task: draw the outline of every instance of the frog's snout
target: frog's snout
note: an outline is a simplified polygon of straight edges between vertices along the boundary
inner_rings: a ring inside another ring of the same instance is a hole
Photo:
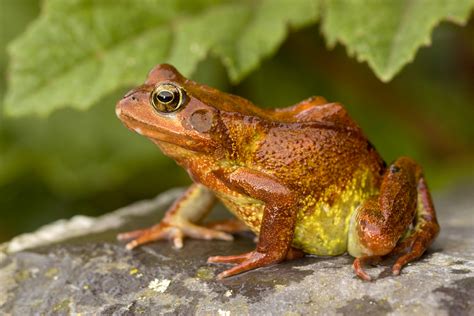
[[[116,115],[119,119],[123,120],[126,115],[130,115],[135,107],[146,98],[147,93],[144,91],[143,87],[138,87],[127,92],[124,96],[116,105],[115,111]]]
[[[130,98],[136,98],[132,95],[137,92],[135,90],[131,90],[116,104],[115,111],[116,115],[119,119],[123,120],[122,114],[126,111],[127,108],[130,107],[130,103],[134,101]]]

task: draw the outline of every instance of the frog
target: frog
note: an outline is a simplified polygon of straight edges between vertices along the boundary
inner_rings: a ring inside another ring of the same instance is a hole
[[[255,250],[238,255],[209,257],[208,262],[214,264],[224,263],[234,265],[218,274],[218,279],[305,256],[337,256],[347,253],[354,258],[353,269],[356,275],[364,281],[374,280],[365,270],[366,264],[379,261],[388,256],[397,256],[391,270],[394,275],[399,275],[402,267],[420,257],[435,239],[440,230],[431,195],[421,166],[411,158],[402,156],[387,164],[342,104],[337,102],[328,102],[324,97],[312,97],[286,108],[263,108],[242,97],[223,92],[187,78],[170,64],[159,64],[150,71],[144,83],[128,92],[116,105],[116,115],[127,128],[149,139],[165,154],[186,170],[193,183],[169,208],[160,222],[151,227],[122,233],[117,236],[130,250],[144,244],[159,240],[170,240],[176,249],[181,249],[185,238],[232,241],[235,233],[247,229],[256,234],[257,241]],[[203,224],[203,220],[218,200],[236,217],[228,220]]]

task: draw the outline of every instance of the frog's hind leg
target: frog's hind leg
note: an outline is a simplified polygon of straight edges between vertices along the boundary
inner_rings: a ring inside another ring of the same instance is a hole
[[[352,256],[356,257],[354,264],[354,269],[357,275],[366,281],[371,279],[363,270],[363,263],[378,257],[405,252],[396,262],[392,270],[395,275],[399,274],[401,268],[409,262],[421,256],[434,239],[439,231],[439,226],[437,222],[433,204],[420,166],[410,158],[403,157],[398,159],[386,170],[382,182],[379,195],[373,197],[360,206],[354,213],[350,225],[348,251]]]
[[[402,253],[403,255],[398,258],[392,269],[393,275],[398,275],[402,267],[408,263],[420,257],[435,238],[439,232],[440,228],[436,218],[436,216],[432,200],[425,180],[423,176],[421,176],[417,185],[418,199],[416,215],[414,222],[414,229],[410,230],[406,237],[400,241],[390,254],[398,254]]]

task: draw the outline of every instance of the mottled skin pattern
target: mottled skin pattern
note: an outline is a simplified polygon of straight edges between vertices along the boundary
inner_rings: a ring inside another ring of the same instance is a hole
[[[264,110],[243,99],[194,82],[185,78],[170,65],[159,65],[151,71],[145,84],[129,92],[117,105],[117,115],[127,127],[149,138],[166,154],[187,170],[194,183],[170,209],[160,223],[148,229],[119,234],[119,240],[131,240],[126,247],[130,249],[153,240],[171,239],[177,248],[183,247],[183,237],[232,240],[232,233],[244,228],[239,221],[230,221],[201,226],[196,225],[207,213],[217,197],[249,228],[258,235],[258,244],[254,251],[241,255],[209,258],[209,262],[237,263],[234,267],[220,274],[220,278],[275,263],[300,257],[306,253],[318,255],[336,255],[348,252],[355,257],[354,266],[356,274],[367,281],[371,279],[362,269],[363,262],[391,254],[401,255],[393,267],[394,274],[398,274],[403,265],[421,256],[436,236],[439,230],[431,198],[420,168],[412,159],[401,157],[387,168],[383,160],[340,104],[327,102],[322,97],[314,97],[287,108],[274,110]]]

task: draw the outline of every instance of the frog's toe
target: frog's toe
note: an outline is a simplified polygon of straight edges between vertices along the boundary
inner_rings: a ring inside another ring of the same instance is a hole
[[[216,239],[228,241],[233,240],[233,236],[227,233],[203,227],[187,222],[182,221],[176,224],[173,224],[165,222],[160,223],[147,229],[139,230],[118,234],[117,239],[121,241],[131,241],[126,244],[126,248],[130,250],[144,244],[159,240],[163,240],[167,239],[172,241],[174,247],[178,249],[183,248],[183,242],[185,237],[189,237],[197,239],[203,239],[207,240]]]
[[[198,239],[210,240],[215,239],[227,241],[231,241],[234,239],[232,235],[228,233],[213,229],[192,224],[193,223],[188,223],[180,227],[185,235],[193,238]]]
[[[131,241],[126,245],[127,249],[132,249],[141,244],[151,241],[157,240],[163,237],[162,235],[164,231],[164,225],[160,223],[149,228],[137,230],[121,233],[117,235],[117,240],[122,241]]]
[[[174,247],[178,249],[184,248],[183,247],[183,245],[184,235],[182,231],[178,229],[176,229],[174,233],[171,237],[172,242]]]
[[[158,240],[169,238],[177,232],[171,227],[161,223],[147,229],[139,230],[134,231],[120,234],[116,238],[121,241],[132,240],[126,244],[126,249],[131,250],[141,245],[152,242]]]
[[[369,262],[370,263],[379,261],[381,259],[378,257],[362,257],[358,258],[355,258],[353,263],[352,266],[354,269],[355,274],[360,278],[365,281],[372,281],[372,277],[365,272],[363,267],[365,263]]]
[[[213,256],[208,258],[207,262],[210,263],[232,263],[239,264],[250,258],[251,252],[248,253],[245,253],[240,255],[226,256]]]
[[[213,262],[223,262],[232,263],[232,259],[235,259],[234,263],[236,262],[240,262],[235,266],[221,273],[216,278],[221,279],[228,277],[251,270],[277,263],[282,261],[272,257],[267,254],[256,251],[253,251],[242,255],[223,257],[217,257],[219,261],[210,261]]]
[[[121,233],[117,235],[117,240],[120,241],[128,241],[134,239],[135,239],[140,236],[143,232],[145,230],[133,230],[135,231],[124,232],[126,233]]]
[[[232,276],[246,271],[255,269],[277,263],[283,261],[285,258],[276,257],[269,254],[264,253],[256,251],[252,251],[241,255],[229,256],[219,256],[209,257],[208,262],[211,263],[233,263],[237,264],[237,265],[221,273],[217,277],[218,279],[222,279],[226,277]]]

